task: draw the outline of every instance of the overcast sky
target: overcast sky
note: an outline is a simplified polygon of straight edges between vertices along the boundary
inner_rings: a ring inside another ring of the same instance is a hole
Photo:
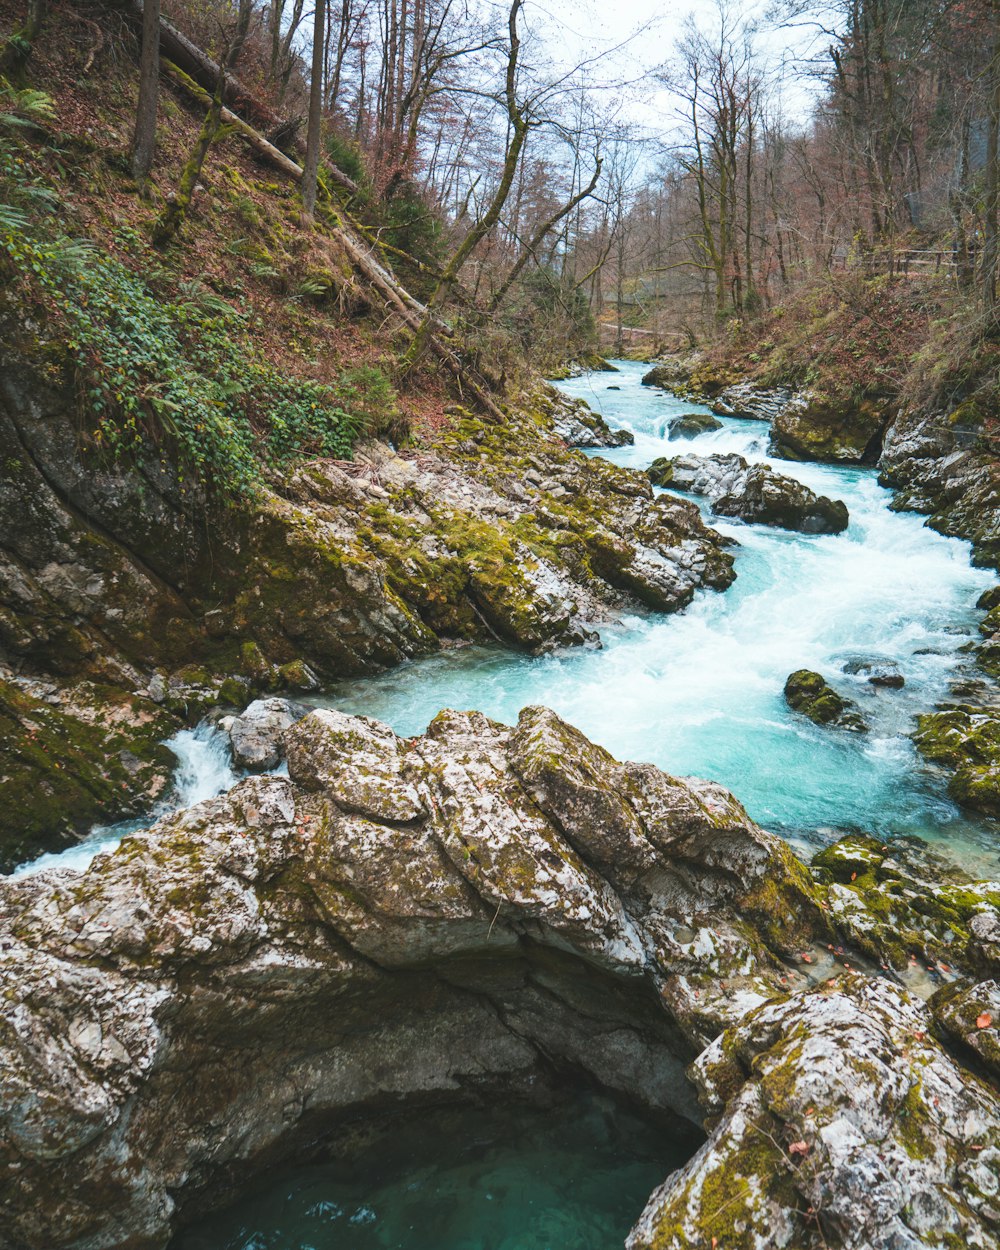
[[[671,59],[674,45],[689,14],[708,30],[716,29],[718,9],[714,0],[528,0],[525,17],[532,28],[543,32],[552,56],[567,67],[623,44],[635,31],[643,31],[622,49],[593,69],[594,79],[616,85],[625,115],[649,129],[661,132],[671,130],[678,104],[669,91],[651,80],[629,86]],[[814,29],[781,30],[762,28],[757,43],[769,62],[781,69],[780,78],[785,114],[791,121],[806,117],[817,87],[799,69],[805,56],[820,47]],[[748,0],[730,5],[730,16],[760,18],[769,6],[768,0]]]

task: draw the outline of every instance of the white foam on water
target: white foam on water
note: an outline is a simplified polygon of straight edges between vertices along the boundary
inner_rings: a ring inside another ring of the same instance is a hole
[[[340,684],[326,701],[348,711],[379,717],[403,734],[417,734],[442,707],[473,708],[511,724],[524,704],[546,704],[619,757],[651,761],[674,773],[711,777],[732,789],[759,821],[783,831],[860,828],[882,835],[915,834],[950,843],[958,858],[997,871],[997,839],[985,823],[963,816],[944,795],[939,775],[922,763],[909,740],[914,716],[944,697],[963,657],[958,649],[977,635],[976,599],[995,577],[970,565],[970,544],[936,534],[916,515],[890,512],[891,497],[870,469],[789,462],[767,455],[768,426],[760,422],[726,418],[722,429],[690,439],[667,441],[664,431],[673,415],[707,409],[639,385],[645,366],[623,361],[619,375],[593,375],[559,384],[635,434],[635,446],[594,453],[623,464],[645,469],[657,456],[735,451],[752,461],[768,460],[779,471],[847,504],[852,522],[843,536],[813,536],[714,518],[699,499],[708,522],[741,544],[735,551],[738,579],[726,593],[700,592],[681,614],[629,617],[619,628],[603,631],[603,651],[571,651],[535,659],[494,648],[470,648],[412,663],[383,676]],[[789,672],[815,668],[858,701],[874,732],[863,736],[816,726],[787,708],[782,691]],[[880,691],[841,670],[852,655],[895,659],[907,678],[904,690]]]
[[[206,720],[194,728],[180,730],[164,743],[173,753],[178,761],[169,796],[155,806],[146,817],[109,826],[97,826],[80,842],[60,852],[46,853],[14,869],[12,877],[23,877],[54,868],[84,871],[98,854],[113,851],[128,834],[150,827],[156,820],[172,811],[186,808],[227,791],[240,779],[233,768],[228,734]]]

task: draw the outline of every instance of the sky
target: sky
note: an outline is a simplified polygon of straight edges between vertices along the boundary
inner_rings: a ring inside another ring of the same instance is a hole
[[[608,83],[621,99],[623,116],[645,128],[662,133],[671,128],[678,103],[668,89],[650,80],[636,82],[670,60],[675,42],[688,15],[713,30],[718,14],[715,0],[610,0],[528,0],[525,19],[542,34],[550,54],[568,67],[606,50],[612,55],[593,70],[595,79]],[[758,46],[772,65],[781,68],[780,79],[784,112],[789,121],[805,119],[817,92],[817,83],[804,72],[804,58],[822,48],[813,27],[780,30],[765,26],[758,38]],[[731,14],[762,19],[770,0],[748,0],[731,4]],[[638,30],[642,32],[632,40],[628,37]]]

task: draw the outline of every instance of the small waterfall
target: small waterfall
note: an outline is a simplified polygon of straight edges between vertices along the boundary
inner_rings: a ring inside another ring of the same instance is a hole
[[[60,852],[46,853],[16,868],[10,876],[22,877],[52,868],[84,871],[98,854],[113,851],[127,835],[148,828],[165,814],[189,807],[227,791],[241,778],[233,768],[228,734],[207,720],[192,729],[181,729],[164,743],[178,759],[169,796],[157,803],[147,816],[109,826],[95,826],[82,841]]]

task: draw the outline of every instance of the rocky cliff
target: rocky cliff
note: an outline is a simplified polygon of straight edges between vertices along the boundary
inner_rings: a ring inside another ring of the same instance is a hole
[[[687,1063],[715,1128],[688,1168],[666,1181],[632,1235],[633,1247],[695,1246],[714,1236],[728,1246],[989,1245],[1000,1216],[1000,1101],[930,1038],[927,1012],[897,986],[855,973],[827,983],[810,965],[836,938],[824,892],[781,841],[756,827],[731,795],[711,783],[672,778],[645,764],[620,764],[545,709],[529,708],[511,730],[473,713],[441,713],[424,737],[403,741],[375,721],[316,711],[285,731],[290,777],[254,778],[133,838],[82,875],[56,872],[0,883],[3,1069],[0,1108],[0,1240],[19,1250],[154,1250],[182,1223],[234,1195],[259,1171],[374,1109],[528,1091],[558,1068],[687,1120],[700,1120]],[[913,1240],[934,1227],[941,1239]]]
[[[148,729],[155,724],[162,739],[183,719],[219,701],[241,706],[256,692],[315,688],[321,680],[393,666],[407,657],[457,642],[494,640],[531,650],[598,642],[598,629],[623,609],[674,610],[687,604],[699,586],[726,587],[733,579],[732,556],[690,503],[654,497],[645,476],[572,451],[559,435],[618,442],[600,418],[546,388],[527,397],[502,426],[458,409],[432,446],[398,453],[385,443],[366,443],[352,463],[314,460],[242,502],[223,505],[189,483],[167,459],[118,463],[99,456],[76,421],[72,392],[9,357],[0,366],[0,757],[3,781],[41,798],[28,822],[10,808],[0,815],[0,868],[55,844],[99,818],[115,819],[144,807],[167,776]],[[114,777],[111,787],[90,782],[95,756]],[[48,735],[45,754],[29,749],[40,732]]]

